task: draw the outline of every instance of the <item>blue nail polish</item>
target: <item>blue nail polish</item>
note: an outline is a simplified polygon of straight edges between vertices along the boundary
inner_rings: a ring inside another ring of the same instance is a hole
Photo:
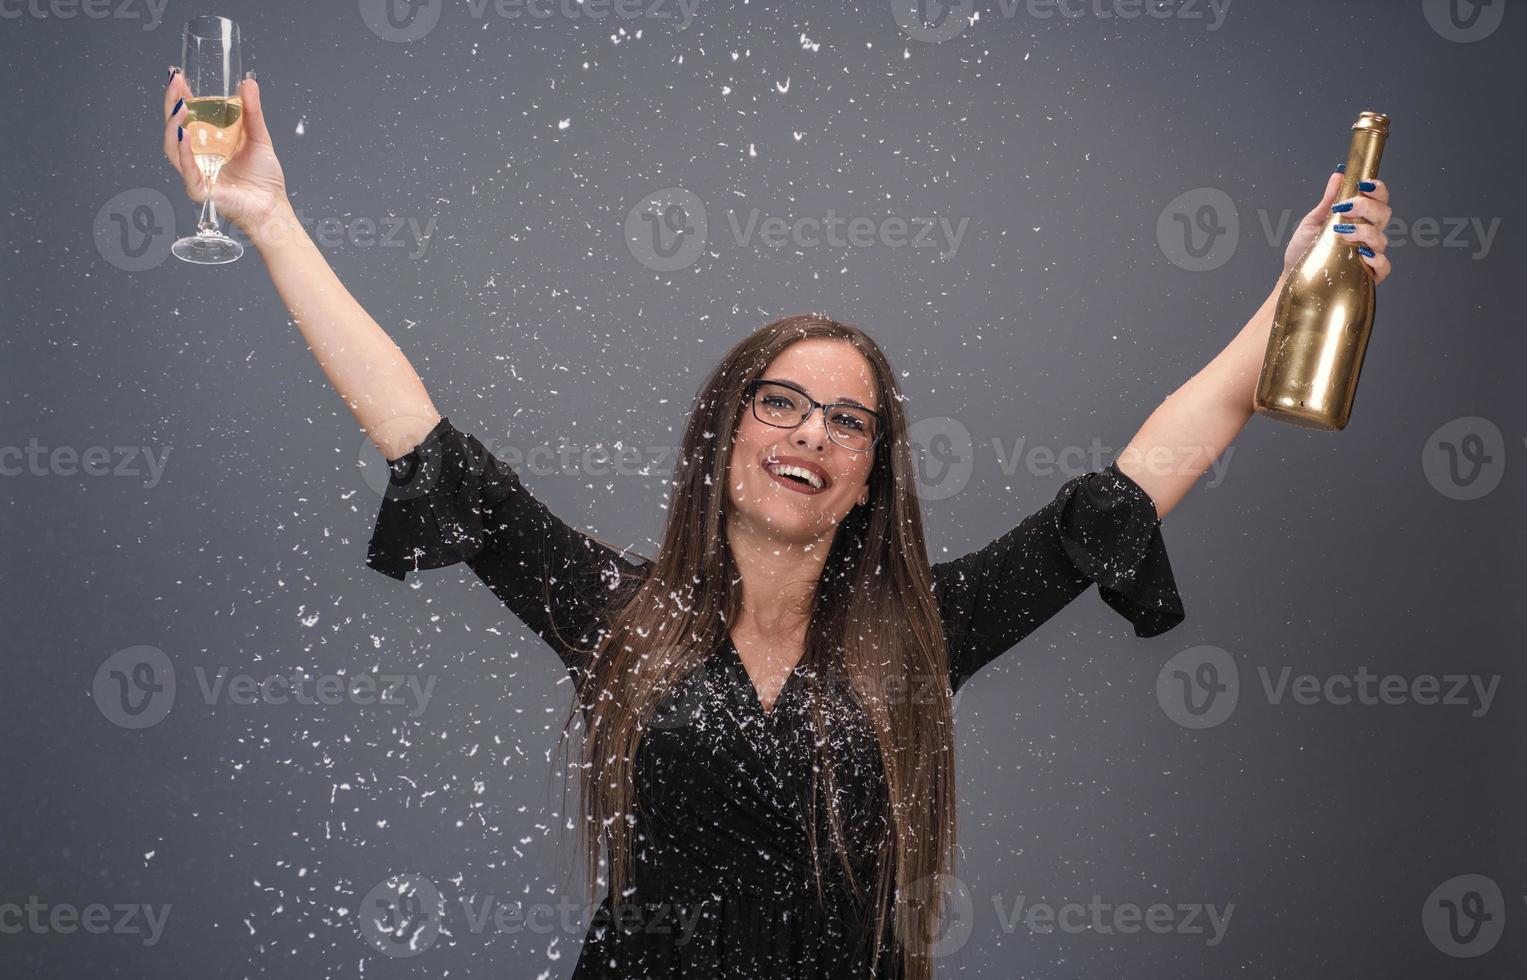
[[[1342,213],[1350,211],[1354,206],[1352,202],[1343,202],[1332,206],[1330,210],[1334,213]]]
[[[1356,231],[1356,224],[1351,224],[1339,223],[1334,226],[1334,230],[1339,233],[1351,233]]]
[[[1376,183],[1364,180],[1359,182],[1358,187],[1361,192],[1371,192],[1376,190]]]
[[[172,116],[179,112],[184,103],[184,99],[180,98],[172,109]]]
[[[1346,169],[1346,164],[1342,163],[1336,167],[1336,172],[1344,174]]]
[[[1371,258],[1375,257],[1374,251],[1366,245],[1359,245],[1356,250],[1363,256]]]
[[[177,142],[183,141],[183,127],[177,126]]]

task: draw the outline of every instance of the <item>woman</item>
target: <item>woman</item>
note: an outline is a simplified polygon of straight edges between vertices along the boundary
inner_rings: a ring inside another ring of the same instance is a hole
[[[962,683],[1097,582],[1101,597],[1144,637],[1166,632],[1185,618],[1158,525],[1248,420],[1277,287],[1227,348],[1155,410],[1114,464],[1067,481],[1053,501],[983,548],[952,561],[928,564],[900,392],[887,358],[865,332],[821,316],[790,316],[764,326],[732,348],[702,386],[686,426],[662,543],[654,560],[625,553],[562,522],[528,492],[510,468],[438,412],[405,356],[348,293],[294,219],[254,83],[242,84],[247,142],[221,172],[217,201],[258,246],[277,288],[322,368],[392,468],[366,562],[391,577],[463,561],[560,656],[578,685],[566,724],[583,723],[579,814],[590,886],[609,884],[574,972],[573,977],[931,977],[939,876],[951,870],[955,823],[952,696]],[[1387,190],[1380,184],[1346,208],[1375,277],[1386,278]],[[165,94],[165,152],[198,202],[207,192],[180,133],[186,87],[174,71]],[[1289,243],[1284,272],[1321,227],[1340,182],[1336,173]],[[609,853],[607,882],[599,879],[601,849]]]

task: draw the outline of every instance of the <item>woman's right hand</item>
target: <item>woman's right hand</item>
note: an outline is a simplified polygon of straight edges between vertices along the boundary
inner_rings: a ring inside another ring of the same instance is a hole
[[[257,82],[251,77],[241,81],[238,91],[242,104],[244,134],[241,145],[224,165],[216,181],[215,204],[220,213],[236,223],[252,238],[257,238],[259,226],[287,202],[283,171],[276,156],[263,115]],[[195,161],[190,142],[181,137],[188,110],[184,103],[192,94],[182,72],[177,70],[165,89],[163,110],[165,115],[164,150],[166,157],[182,176],[188,196],[198,203],[204,202],[208,192],[206,183]]]

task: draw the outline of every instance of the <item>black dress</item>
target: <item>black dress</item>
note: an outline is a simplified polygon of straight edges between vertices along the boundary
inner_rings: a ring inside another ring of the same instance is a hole
[[[658,978],[846,980],[869,977],[873,913],[854,895],[832,854],[824,818],[808,829],[805,813],[815,737],[807,706],[813,673],[798,665],[766,713],[734,646],[728,638],[703,664],[704,684],[688,695],[681,722],[647,726],[636,761],[634,840],[639,841],[631,892],[615,917],[607,895],[591,921],[572,980]],[[391,481],[370,542],[367,565],[392,577],[464,561],[517,616],[556,650],[576,680],[587,664],[561,637],[593,640],[601,620],[598,598],[649,564],[648,559],[611,550],[558,519],[479,440],[443,419],[411,453],[390,463]],[[1155,636],[1184,620],[1153,502],[1113,464],[1065,482],[1054,500],[985,547],[931,568],[949,652],[953,688],[1033,631],[1095,582],[1104,601],[1130,621],[1137,636]],[[855,703],[839,695],[830,704],[840,802],[854,846],[868,849],[885,829],[883,774],[873,730]],[[899,977],[893,930],[886,929],[877,979]],[[824,892],[815,891],[810,838],[819,841]]]

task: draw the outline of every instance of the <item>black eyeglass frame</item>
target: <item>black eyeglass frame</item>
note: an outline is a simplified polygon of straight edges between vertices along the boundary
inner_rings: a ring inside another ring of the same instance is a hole
[[[853,402],[820,403],[798,385],[786,381],[763,378],[754,378],[745,385],[744,396],[754,417],[764,424],[780,428],[794,429],[805,423],[814,411],[821,409],[825,419],[830,417],[829,411],[840,406],[871,414],[876,420],[876,433],[869,446],[858,448],[845,446],[834,438],[831,423],[826,426],[828,434],[834,443],[853,452],[868,452],[876,448],[885,434],[886,422],[885,417],[877,411]],[[794,391],[806,399],[810,406],[796,424],[785,426],[760,418],[757,414],[756,395],[758,388],[765,384],[778,386]]]

